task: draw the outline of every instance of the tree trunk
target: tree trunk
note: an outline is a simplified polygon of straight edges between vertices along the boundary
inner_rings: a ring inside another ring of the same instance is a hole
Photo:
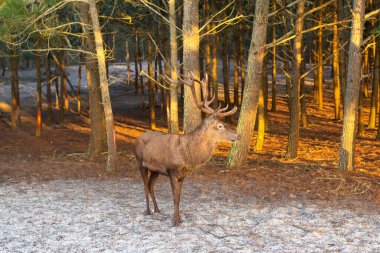
[[[341,50],[339,56],[339,67],[340,75],[341,93],[343,104],[345,100],[345,96],[347,81],[347,57],[346,50]],[[338,16],[338,20],[341,21],[345,19],[345,7],[346,5],[345,0],[338,0],[338,10],[337,8]],[[344,25],[342,25],[339,30],[338,28],[339,47],[342,47],[348,40],[348,35],[346,31],[347,30],[342,30],[342,29]],[[345,45],[344,49],[348,48]]]
[[[265,71],[263,71],[262,74],[262,79],[261,84],[259,89],[258,110],[258,119],[257,121],[258,125],[257,138],[254,150],[255,152],[259,152],[262,151],[264,142],[265,128],[266,122],[265,115],[265,111],[264,106],[265,108],[264,97],[264,90],[265,82],[267,81],[265,77],[264,78]]]
[[[117,165],[117,153],[116,144],[113,115],[110,98],[108,87],[108,81],[106,71],[105,53],[104,52],[102,35],[100,29],[98,15],[95,0],[89,0],[89,10],[92,21],[94,35],[95,39],[96,51],[98,61],[101,92],[105,116],[106,126],[107,140],[108,152],[107,171],[112,171],[116,169]]]
[[[20,105],[19,96],[18,71],[18,57],[16,54],[16,49],[15,49],[11,46],[10,45],[9,54],[10,73],[11,87],[11,94],[12,100],[11,105],[12,109],[11,118],[11,128],[15,128],[19,127],[20,123]]]
[[[277,46],[275,45],[272,49],[272,98],[271,111],[274,112],[276,111],[277,99]],[[272,38],[274,45],[276,42],[277,37],[276,30],[276,24],[277,20],[278,19],[274,18],[272,28]],[[273,1],[273,11],[276,11],[277,7],[276,5],[276,1]]]
[[[59,55],[59,67],[61,75],[60,76],[60,84],[61,84],[60,88],[59,107],[60,111],[59,116],[60,114],[59,120],[59,122],[62,126],[64,123],[64,110],[67,108],[65,107],[66,101],[67,91],[65,75],[66,68],[65,57],[65,52],[63,51],[61,51]]]
[[[83,54],[79,53],[78,58],[78,76],[77,91],[76,95],[78,100],[77,101],[77,113],[80,114],[81,112],[81,93],[82,75],[82,55]]]
[[[340,103],[341,95],[340,73],[339,54],[340,56],[339,47],[339,43],[338,24],[337,26],[338,20],[338,3],[334,1],[334,16],[333,20],[334,24],[333,29],[333,73],[334,95],[334,112],[335,120],[340,120],[340,107],[341,101]]]
[[[360,83],[360,68],[357,67],[361,65],[361,47],[363,39],[363,32],[365,5],[365,0],[354,0],[353,11],[353,18],[349,50],[348,69],[347,84],[344,105],[343,129],[342,133],[339,158],[339,171],[352,171],[354,168],[354,159],[355,125],[357,114]]]
[[[301,111],[301,125],[303,128],[307,128],[308,127],[307,112],[306,100],[305,83],[305,77],[300,80],[300,93],[301,99],[300,97]],[[303,59],[301,65],[301,69],[300,71],[302,76],[306,71],[306,59]]]
[[[94,55],[96,50],[93,36],[88,29],[89,24],[90,26],[89,8],[88,4],[84,3],[80,3],[80,18],[82,23],[85,24],[82,28],[85,35],[84,42],[87,51],[88,51],[94,54],[87,54],[85,59],[86,63],[86,75],[89,99],[89,104],[90,127],[91,131],[88,152],[89,158],[92,159],[98,155],[102,152],[102,141],[104,134],[105,130],[104,117],[104,113],[102,104],[102,100],[100,92],[100,84],[98,66],[97,59]]]
[[[36,67],[37,79],[37,84],[36,103],[36,124],[35,135],[36,137],[40,137],[42,133],[42,90],[41,71],[41,59],[40,57],[37,53],[35,56]],[[36,46],[39,47],[39,43],[37,40]]]
[[[184,0],[183,32],[183,58],[184,72],[185,76],[189,76],[192,71],[194,78],[199,79],[199,36],[198,27],[199,21],[198,4],[198,0]],[[191,132],[197,127],[201,124],[202,120],[201,115],[201,111],[197,107],[192,96],[190,88],[186,86],[184,92],[184,132],[187,133]],[[195,85],[196,95],[200,100],[200,88],[198,84]]]
[[[319,13],[319,20],[318,27],[319,25],[318,34],[318,87],[318,110],[322,110],[324,106],[323,89],[324,74],[323,53],[323,27],[322,29],[323,21],[323,10],[324,12],[323,8]],[[323,0],[319,0],[319,4],[321,5],[323,4]]]
[[[50,54],[48,53],[45,59],[46,75],[46,80],[47,80],[46,84],[47,102],[47,119],[50,123],[51,122],[53,118],[52,107],[52,103],[51,88],[51,84],[50,65]]]
[[[368,128],[373,129],[377,128],[376,127],[377,106],[378,105],[379,97],[379,93],[380,73],[380,37],[378,37],[376,42],[375,63],[373,75],[372,93],[371,97],[371,101],[370,114],[369,119]]]
[[[265,0],[257,0],[256,3],[251,42],[248,59],[248,65],[247,72],[248,70],[247,80],[243,97],[241,112],[237,128],[237,132],[241,135],[241,140],[234,143],[230,152],[227,163],[229,167],[240,167],[248,155],[252,135],[254,128],[254,123],[256,119],[256,115],[258,104],[258,91],[263,77],[259,73],[262,71],[265,54],[265,49],[267,29],[268,21],[267,23],[267,18],[269,7],[269,1]]]
[[[229,75],[228,56],[228,47],[229,43],[228,42],[229,36],[228,32],[224,33],[225,37],[222,40],[222,56],[223,70],[223,74],[224,94],[224,101],[225,105],[229,105],[231,104],[229,88]]]
[[[363,79],[360,83],[359,95],[358,110],[358,122],[357,133],[358,137],[363,137],[364,135],[364,113],[363,109],[364,98],[364,94],[363,90],[364,86],[364,82]]]
[[[137,31],[135,33],[135,44],[134,57],[135,75],[134,86],[135,84],[135,95],[138,95],[138,91],[139,87],[138,88],[139,80],[139,72],[138,67],[139,49],[139,41]]]
[[[156,128],[156,124],[155,105],[154,82],[150,79],[152,78],[148,78],[149,94],[149,107],[150,111],[149,124],[151,130],[157,129]],[[152,43],[150,39],[148,39],[148,76],[151,77],[153,76],[153,56]]]
[[[176,82],[178,82],[178,53],[177,38],[176,27],[175,4],[175,0],[169,0],[169,14],[170,36],[170,51],[171,75],[171,79],[175,82],[170,85],[170,122],[169,120],[170,125],[169,127],[171,132],[178,134],[179,132],[178,106],[178,90]]]
[[[219,103],[218,94],[219,93],[217,75],[217,66],[218,62],[217,58],[218,46],[218,35],[216,34],[212,34],[210,40],[211,38],[212,44],[211,42],[212,61],[212,72],[211,76],[213,95],[214,93],[215,98],[213,102],[213,104],[215,107],[216,108],[217,107]],[[215,24],[213,21],[211,28],[214,30]]]
[[[244,92],[246,79],[245,64],[245,59],[244,40],[244,34],[243,21],[241,21],[238,26],[238,31],[239,31],[238,35],[239,37],[238,42],[239,42],[240,62],[240,71],[241,91],[241,95],[243,99],[243,94]],[[241,0],[238,6],[239,10],[238,10],[240,14],[243,14],[243,0]]]
[[[234,105],[238,107],[239,105],[239,69],[240,55],[238,43],[238,40],[236,40],[235,45],[233,56],[234,70],[234,77],[233,81],[234,93]]]
[[[285,157],[291,159],[297,157],[299,140],[299,136],[300,118],[299,119],[300,105],[299,101],[300,93],[300,72],[302,61],[302,37],[303,23],[304,1],[302,0],[298,2],[297,12],[297,16],[295,28],[295,37],[293,47],[294,57],[292,78],[290,96],[289,102],[290,112],[290,123],[287,149]]]
[[[125,41],[125,51],[126,49],[125,55],[127,67],[127,83],[129,86],[131,82],[130,79],[131,74],[130,65],[130,56],[129,49],[128,36]]]
[[[140,80],[141,98],[141,110],[144,110],[145,108],[145,89],[144,85],[143,78],[144,77],[140,76]],[[143,42],[145,41],[141,40],[141,48],[139,48],[138,53],[139,51],[139,58],[138,56],[139,62],[139,69],[141,73],[142,69],[142,63],[144,59],[144,52],[143,50],[144,46]],[[140,47],[140,45],[138,46]]]

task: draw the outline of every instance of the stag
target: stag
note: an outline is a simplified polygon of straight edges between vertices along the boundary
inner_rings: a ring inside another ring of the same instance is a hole
[[[155,213],[160,213],[156,200],[154,190],[154,185],[159,175],[169,176],[173,195],[174,206],[173,225],[178,226],[180,222],[179,206],[181,190],[184,178],[201,167],[205,163],[210,160],[216,147],[217,142],[224,141],[236,141],[241,137],[233,130],[225,126],[220,120],[227,116],[234,114],[238,109],[235,107],[227,112],[228,106],[224,108],[220,106],[216,109],[211,108],[210,105],[213,101],[215,97],[207,101],[206,88],[207,78],[203,81],[197,80],[192,76],[185,79],[179,78],[179,83],[183,83],[191,88],[192,94],[197,107],[203,112],[209,115],[200,126],[190,133],[181,135],[169,133],[164,133],[153,131],[141,134],[134,143],[134,153],[136,157],[139,169],[143,178],[146,202],[146,212],[149,216],[151,212],[149,205],[149,192],[152,199]],[[203,101],[199,102],[196,95],[194,86],[195,82],[201,84],[203,95]],[[149,171],[151,176],[148,177]]]

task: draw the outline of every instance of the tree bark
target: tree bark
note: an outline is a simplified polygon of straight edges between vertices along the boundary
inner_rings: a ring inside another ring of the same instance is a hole
[[[184,0],[183,30],[183,57],[184,75],[187,76],[192,72],[194,76],[194,78],[199,79],[199,34],[198,29],[199,23],[198,0]],[[197,127],[201,124],[202,120],[201,115],[201,111],[197,107],[192,96],[190,88],[186,86],[184,89],[184,132],[187,133],[191,132]],[[198,84],[195,85],[196,95],[200,101],[200,87]]]
[[[272,96],[271,111],[274,112],[276,111],[277,99],[277,52],[277,46],[275,45],[272,49]],[[272,32],[272,37],[273,43],[276,43],[277,36],[276,32],[276,25],[277,19],[275,18],[273,19]],[[273,11],[276,11],[277,8],[276,1],[273,1]]]
[[[267,74],[266,73],[263,69],[262,75],[262,79],[261,84],[259,89],[258,110],[258,117],[257,124],[258,122],[257,138],[254,150],[255,152],[259,152],[262,151],[264,142],[265,128],[266,123],[265,114],[264,92],[265,81],[266,83],[267,81],[263,74]],[[263,66],[264,70],[265,66]]]
[[[333,29],[333,73],[334,95],[334,112],[335,120],[340,120],[340,114],[341,94],[340,73],[339,55],[340,55],[339,47],[339,43],[338,24],[337,26],[338,20],[338,3],[334,1],[334,12],[333,16],[334,16],[333,20],[334,24]]]
[[[117,154],[115,134],[113,114],[111,104],[108,86],[108,82],[106,70],[106,66],[105,55],[103,45],[103,40],[100,28],[98,14],[96,6],[95,0],[89,0],[89,10],[92,21],[95,40],[97,59],[98,59],[99,73],[101,92],[105,117],[106,124],[107,142],[108,150],[107,171],[112,171],[116,169],[117,165]]]
[[[131,74],[130,65],[130,60],[129,45],[128,38],[126,38],[125,43],[125,51],[126,49],[125,55],[127,67],[127,83],[129,86],[131,81],[130,78]]]
[[[304,1],[302,0],[298,2],[297,11],[297,16],[295,28],[296,29],[294,42],[293,47],[294,57],[292,78],[290,96],[289,102],[290,112],[290,123],[287,149],[285,157],[289,159],[296,158],[298,153],[299,136],[300,118],[299,119],[300,105],[299,101],[300,93],[300,72],[302,61],[302,37],[303,23]]]
[[[241,113],[239,118],[239,122],[237,127],[237,131],[241,136],[241,140],[233,143],[233,145],[228,157],[227,163],[229,167],[240,167],[245,160],[247,158],[250,146],[252,134],[254,129],[254,123],[256,119],[256,115],[258,104],[258,92],[261,82],[262,77],[260,73],[263,67],[263,62],[265,55],[265,48],[268,22],[267,18],[269,6],[269,1],[265,0],[256,0],[255,15],[253,26],[251,42],[248,59],[248,66],[247,70],[248,72],[245,89],[243,97]]]
[[[88,152],[89,158],[92,159],[98,155],[102,152],[102,146],[103,138],[105,130],[104,117],[104,112],[102,104],[102,98],[100,92],[100,84],[98,67],[97,58],[91,54],[87,54],[85,59],[86,63],[86,75],[89,99],[89,105],[90,109],[89,113],[90,119],[90,138]],[[84,42],[86,49],[94,55],[96,51],[93,34],[91,34],[88,28],[90,25],[89,8],[88,4],[84,3],[80,3],[80,17],[81,21],[84,25],[82,28],[85,35]]]
[[[83,54],[79,53],[78,58],[78,78],[77,87],[77,91],[76,95],[78,100],[77,101],[77,113],[80,114],[81,112],[81,93],[82,75],[82,55]]]
[[[20,105],[19,96],[18,71],[18,57],[16,54],[16,49],[12,46],[10,46],[9,51],[10,76],[11,84],[11,95],[12,99],[11,106],[12,110],[11,115],[11,127],[14,128],[18,128],[20,124]]]
[[[378,37],[376,42],[375,63],[373,75],[373,81],[372,88],[371,101],[370,114],[369,119],[368,128],[372,129],[376,129],[376,124],[377,108],[379,97],[379,93],[380,73],[380,37]]]
[[[211,38],[212,44],[211,42],[212,62],[212,71],[211,76],[213,95],[214,93],[215,98],[213,102],[213,104],[215,107],[215,109],[218,105],[219,103],[218,92],[219,94],[218,83],[217,77],[218,78],[217,68],[218,60],[217,61],[218,54],[217,56],[218,50],[218,35],[216,34],[212,34],[210,40]],[[214,29],[215,25],[215,23],[212,23],[212,29]]]
[[[149,104],[150,114],[149,121],[150,129],[152,130],[156,129],[156,123],[155,104],[154,85],[153,81],[149,78],[148,77],[149,95]],[[152,77],[153,75],[153,56],[152,43],[150,39],[148,39],[148,76]]]
[[[307,128],[308,126],[307,112],[306,99],[305,82],[305,78],[302,78],[300,81],[300,93],[301,99],[300,97],[301,111],[301,125],[303,128]],[[302,76],[306,71],[306,61],[305,57],[302,61],[301,65],[301,69],[300,71]]]
[[[138,87],[139,81],[139,72],[138,67],[139,49],[139,41],[137,31],[135,31],[135,44],[134,57],[135,75],[134,86],[135,84],[135,95],[138,95],[138,93],[139,85]]]
[[[59,122],[62,126],[64,123],[64,112],[66,108],[65,106],[66,102],[67,91],[65,73],[66,69],[65,56],[65,52],[63,51],[62,50],[59,54],[59,67],[61,75],[60,76],[60,84],[59,110],[60,108],[59,117]]]
[[[346,50],[341,50],[340,54],[339,55],[339,67],[340,75],[341,93],[343,104],[345,100],[345,96],[347,81],[347,57]],[[345,19],[345,7],[346,5],[345,0],[338,0],[338,10],[337,8],[338,16],[338,20],[341,21]],[[348,35],[346,31],[347,30],[342,30],[342,25],[340,30],[338,28],[339,47],[342,47],[348,40]]]
[[[224,101],[225,105],[229,105],[231,104],[229,86],[229,75],[228,56],[228,47],[229,43],[228,42],[229,36],[228,32],[224,33],[225,36],[223,40],[222,38],[222,56],[223,74],[224,94]]]
[[[41,59],[40,57],[37,53],[35,56],[36,67],[37,81],[36,104],[36,124],[35,135],[36,137],[40,137],[42,133],[42,90],[41,71]],[[39,46],[39,42],[36,43],[37,49]]]
[[[365,7],[365,0],[354,0],[353,11],[353,19],[349,49],[348,69],[347,84],[344,105],[343,130],[342,133],[339,157],[339,171],[352,171],[354,167],[355,125],[357,114],[360,83],[360,68],[357,67],[361,65],[361,47],[363,39],[363,30]]]
[[[47,84],[46,82],[47,103],[47,120],[51,122],[53,118],[52,107],[52,103],[51,88],[51,84],[50,65],[50,53],[48,53],[45,59],[46,75]]]
[[[176,82],[178,82],[178,51],[177,38],[176,27],[175,4],[175,0],[169,0],[169,15],[170,37],[170,48],[171,78],[174,82],[170,86],[170,116],[169,127],[171,132],[178,134],[179,132],[178,106],[178,90]]]
[[[317,67],[318,73],[318,110],[322,110],[324,106],[323,87],[324,76],[323,51],[323,27],[322,29],[323,21],[323,10],[324,12],[323,8],[319,13],[319,20],[318,27],[319,25],[318,34],[318,69]],[[321,5],[323,4],[323,0],[319,0],[319,4]]]

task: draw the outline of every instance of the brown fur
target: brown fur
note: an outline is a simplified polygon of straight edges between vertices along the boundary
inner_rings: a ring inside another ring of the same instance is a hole
[[[204,120],[203,124],[189,134],[180,135],[176,134],[166,134],[159,132],[149,132],[141,134],[137,139],[134,145],[134,151],[144,183],[147,210],[147,214],[150,214],[149,201],[149,192],[151,194],[155,212],[160,212],[155,199],[154,190],[154,184],[159,174],[169,176],[173,192],[174,208],[173,224],[177,226],[180,220],[179,213],[179,207],[180,195],[183,179],[189,174],[195,171],[205,163],[211,159],[214,150],[218,141],[233,141],[239,139],[238,133],[224,126],[213,114],[208,119]],[[148,181],[148,171],[150,171],[151,175]]]

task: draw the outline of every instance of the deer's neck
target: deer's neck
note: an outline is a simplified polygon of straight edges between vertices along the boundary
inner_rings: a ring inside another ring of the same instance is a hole
[[[213,151],[216,145],[216,141],[207,134],[207,128],[201,127],[188,135],[184,135],[183,148],[183,157],[188,165],[191,167],[196,168],[210,160],[213,154]]]

